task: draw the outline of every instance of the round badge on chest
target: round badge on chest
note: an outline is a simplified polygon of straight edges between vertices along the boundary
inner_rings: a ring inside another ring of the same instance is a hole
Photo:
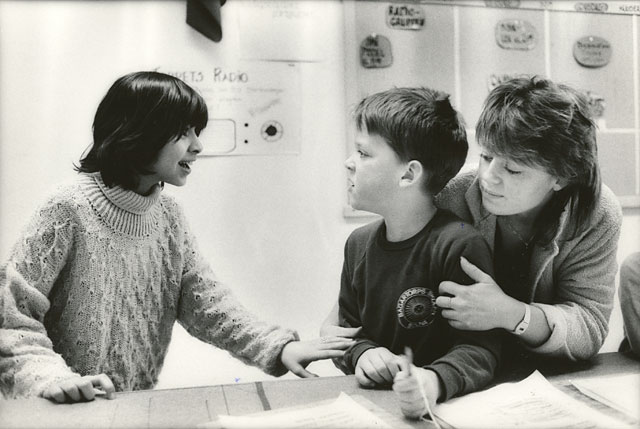
[[[406,329],[411,329],[423,327],[430,325],[435,318],[436,310],[435,297],[432,291],[426,288],[420,287],[414,287],[404,291],[397,300],[396,311],[399,323]]]

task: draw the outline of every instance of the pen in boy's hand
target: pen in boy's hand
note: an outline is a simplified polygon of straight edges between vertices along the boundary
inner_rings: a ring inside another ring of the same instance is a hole
[[[427,414],[431,416],[431,421],[435,424],[438,429],[442,429],[440,425],[433,414],[425,391],[420,381],[418,381],[418,388],[424,404]],[[407,375],[411,377],[411,368],[413,364],[413,352],[409,346],[405,346],[404,351],[404,355],[407,366]]]
[[[405,358],[407,375],[411,376],[411,367],[413,363],[413,353],[410,347],[409,346],[405,346],[404,350],[404,354]]]

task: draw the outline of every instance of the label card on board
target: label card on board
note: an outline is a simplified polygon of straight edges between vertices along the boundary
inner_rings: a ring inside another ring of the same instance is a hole
[[[421,30],[425,24],[425,16],[423,8],[419,5],[407,4],[390,4],[387,8],[386,20],[387,24],[390,28],[401,30]]]
[[[612,48],[610,44],[606,39],[596,36],[585,36],[576,41],[573,48],[573,55],[576,61],[581,65],[587,67],[601,67],[609,63],[612,53]]]
[[[506,19],[498,22],[495,28],[495,36],[497,44],[503,49],[518,50],[530,50],[535,47],[538,37],[537,31],[533,25],[527,21],[519,19]]]
[[[393,62],[391,44],[388,38],[384,36],[376,34],[371,34],[364,39],[360,46],[360,53],[361,65],[366,68],[382,68],[390,66]]]

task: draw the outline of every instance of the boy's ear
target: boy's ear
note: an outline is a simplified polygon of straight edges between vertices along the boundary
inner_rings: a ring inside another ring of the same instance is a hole
[[[420,182],[422,178],[424,171],[422,164],[418,161],[414,160],[410,160],[406,165],[406,169],[401,178],[400,183],[401,187],[405,186],[409,186],[416,183]]]

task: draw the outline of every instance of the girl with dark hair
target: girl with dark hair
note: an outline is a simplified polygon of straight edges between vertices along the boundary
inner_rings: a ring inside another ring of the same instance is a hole
[[[462,258],[461,267],[476,283],[469,286],[447,281],[441,283],[436,303],[451,326],[461,330],[484,331],[500,328],[506,337],[502,360],[505,364],[516,363],[533,356],[558,357],[574,360],[587,359],[598,353],[608,332],[608,321],[613,305],[617,267],[616,254],[622,218],[621,209],[616,197],[601,181],[597,159],[596,128],[589,116],[586,98],[573,88],[536,77],[510,80],[496,87],[488,96],[476,127],[476,138],[481,150],[478,170],[454,177],[436,197],[436,206],[449,210],[478,229],[493,251],[494,279]],[[358,334],[358,327],[346,328],[338,326],[337,304],[322,325],[321,334],[351,337]],[[414,382],[408,385],[414,394],[406,407],[422,410],[422,399]]]
[[[201,96],[179,79],[156,72],[137,72],[122,77],[113,84],[97,109],[93,126],[94,142],[76,169],[81,173],[75,182],[60,188],[36,211],[0,271],[0,389],[7,397],[40,396],[59,402],[74,402],[94,399],[96,386],[111,396],[115,390],[152,389],[162,368],[175,320],[196,338],[224,349],[241,360],[278,376],[290,370],[302,378],[314,375],[304,369],[310,361],[341,356],[353,340],[329,338],[300,342],[296,332],[259,322],[237,302],[204,261],[177,202],[162,192],[165,183],[183,187],[202,146],[197,137],[208,121],[207,107]]]

